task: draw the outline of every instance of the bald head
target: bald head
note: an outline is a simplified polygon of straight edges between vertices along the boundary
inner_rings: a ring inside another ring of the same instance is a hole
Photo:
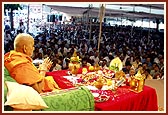
[[[18,52],[21,52],[30,56],[32,55],[34,48],[34,38],[30,35],[25,33],[21,33],[17,35],[14,41],[14,50]]]

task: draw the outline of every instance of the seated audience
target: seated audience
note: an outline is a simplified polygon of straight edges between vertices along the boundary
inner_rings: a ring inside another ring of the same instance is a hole
[[[101,65],[102,68],[105,69],[109,69],[107,65],[107,60],[105,59],[103,59]]]
[[[53,62],[53,67],[52,71],[62,70],[62,66],[58,63],[58,59],[54,59]]]
[[[150,74],[150,69],[146,69],[144,73],[144,74],[146,77],[146,79],[153,79],[153,78]]]
[[[122,69],[125,74],[129,74],[129,72],[131,68],[132,65],[130,63],[126,63],[125,67],[123,68]]]
[[[87,58],[83,58],[82,61],[82,65],[80,66],[85,67],[90,66],[92,65],[88,62]]]
[[[140,27],[134,27],[132,36],[129,26],[120,26],[120,25],[105,27],[102,28],[102,38],[99,50],[98,52],[97,46],[98,44],[99,28],[93,25],[92,34],[91,38],[94,38],[89,40],[88,32],[83,30],[85,27],[85,25],[79,25],[73,24],[75,25],[63,24],[65,25],[59,24],[61,25],[57,25],[57,32],[53,27],[55,26],[50,26],[51,31],[47,31],[47,26],[41,27],[45,31],[34,37],[35,43],[34,41],[35,48],[33,56],[33,60],[40,58],[44,59],[48,57],[52,60],[55,58],[58,60],[58,64],[64,69],[68,69],[69,60],[66,58],[70,58],[74,51],[74,49],[78,51],[77,54],[81,59],[84,59],[93,66],[98,63],[103,59],[107,59],[107,66],[109,67],[110,63],[117,55],[120,59],[124,68],[123,70],[129,75],[129,71],[126,68],[134,67],[135,71],[141,70],[142,75],[148,68],[150,70],[152,77],[153,75],[155,66],[154,62],[159,65],[159,71],[164,79],[164,33],[152,31],[148,38],[146,35],[146,30]],[[15,37],[16,33],[11,33],[10,31],[11,40],[6,40],[4,37],[4,54],[9,51],[14,49],[13,46],[13,41]],[[159,35],[159,39],[155,39],[154,34]],[[142,62],[143,69],[138,65]],[[42,53],[42,57],[37,54]],[[69,29],[74,27],[77,29]],[[131,66],[128,65],[131,64]],[[150,65],[153,64],[153,68],[152,65]]]
[[[152,74],[151,74],[154,80],[155,79],[161,79],[162,76],[161,75],[160,68],[159,70],[159,65],[157,63],[156,65]]]
[[[136,74],[139,70],[142,75],[144,72],[142,64],[139,64],[137,69],[136,70]]]
[[[134,69],[137,69],[139,64],[142,64],[141,61],[140,57],[136,57],[134,62],[132,64],[134,67]]]

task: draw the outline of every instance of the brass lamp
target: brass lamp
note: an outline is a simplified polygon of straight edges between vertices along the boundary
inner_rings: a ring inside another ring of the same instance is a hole
[[[77,50],[75,50],[71,58],[70,57],[70,62],[68,66],[69,66],[69,71],[70,69],[71,73],[76,75],[77,74],[80,67],[80,63],[81,59],[80,59],[78,55],[77,57],[76,51]]]
[[[142,91],[143,91],[143,89],[145,81],[145,77],[143,74],[142,76],[139,70],[138,73],[134,76],[131,78],[130,82],[130,86],[131,90],[138,93]]]

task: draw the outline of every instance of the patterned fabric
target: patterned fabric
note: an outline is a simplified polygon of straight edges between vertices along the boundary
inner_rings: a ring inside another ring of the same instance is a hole
[[[68,91],[69,90],[63,91],[61,93],[61,91],[56,94],[51,94],[46,96],[42,96],[42,97],[47,105],[50,107],[42,110],[43,111],[94,111],[94,98],[90,91],[85,87],[80,87],[76,89],[71,89]]]

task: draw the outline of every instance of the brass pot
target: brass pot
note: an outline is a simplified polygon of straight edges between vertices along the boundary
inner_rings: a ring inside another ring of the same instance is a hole
[[[99,80],[94,83],[96,84],[94,84],[97,89],[102,89],[103,85],[103,82],[100,80]]]

